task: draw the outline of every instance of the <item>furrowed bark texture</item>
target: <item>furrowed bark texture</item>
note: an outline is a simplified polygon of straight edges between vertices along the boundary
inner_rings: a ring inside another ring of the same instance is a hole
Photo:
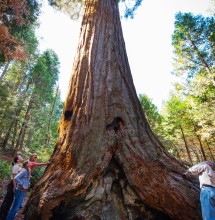
[[[126,53],[122,32],[118,8],[117,0],[88,0],[85,4],[85,9],[78,48],[74,62],[70,87],[59,126],[59,136],[50,164],[31,195],[25,219],[106,219],[110,220],[119,219],[181,219],[185,220],[192,219],[199,219],[199,196],[198,185],[182,177],[185,168],[165,151],[150,129],[144,115],[136,94]]]

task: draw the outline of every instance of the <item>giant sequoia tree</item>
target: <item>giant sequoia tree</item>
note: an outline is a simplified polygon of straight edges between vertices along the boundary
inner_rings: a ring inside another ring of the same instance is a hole
[[[73,72],[68,93],[59,127],[59,136],[50,164],[31,195],[26,215],[26,219],[116,219],[181,219],[185,220],[192,219],[199,219],[198,185],[181,176],[185,168],[162,148],[160,143],[152,132],[145,118],[134,87],[123,38],[117,0],[87,0],[84,4],[84,13],[79,43],[73,67]]]

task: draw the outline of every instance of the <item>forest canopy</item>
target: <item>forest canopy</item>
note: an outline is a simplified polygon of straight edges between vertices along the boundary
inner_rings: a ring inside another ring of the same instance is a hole
[[[75,0],[71,1],[59,0],[48,0],[51,6],[55,7],[55,8],[60,10],[66,13],[67,14],[69,14],[72,19],[77,19],[81,16],[83,11],[83,7],[85,0]],[[134,18],[134,14],[137,9],[141,4],[143,0],[118,0],[119,4],[120,2],[123,9],[123,16],[126,18]]]

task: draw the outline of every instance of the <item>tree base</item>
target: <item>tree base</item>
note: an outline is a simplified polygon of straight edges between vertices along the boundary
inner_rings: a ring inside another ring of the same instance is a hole
[[[103,176],[93,181],[93,182],[87,190],[86,193],[81,196],[67,196],[67,201],[62,202],[58,207],[53,210],[52,215],[52,220],[67,219],[73,220],[78,219],[90,219],[95,220],[99,219],[112,220],[135,219],[160,220],[169,220],[170,218],[161,212],[147,206],[140,200],[135,192],[128,183],[121,167],[114,158],[112,159],[109,165],[109,167],[106,171]]]

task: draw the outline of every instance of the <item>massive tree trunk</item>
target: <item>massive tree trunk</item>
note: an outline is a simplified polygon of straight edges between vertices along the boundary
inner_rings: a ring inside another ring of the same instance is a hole
[[[199,210],[199,195],[198,184],[183,178],[181,174],[185,169],[177,160],[164,151],[160,143],[153,134],[145,118],[134,87],[123,38],[119,14],[117,0],[86,0],[85,8],[78,50],[75,58],[70,86],[59,127],[59,137],[49,165],[31,195],[25,217],[27,219],[105,219],[109,220],[138,219],[181,219],[185,220],[200,219]]]

